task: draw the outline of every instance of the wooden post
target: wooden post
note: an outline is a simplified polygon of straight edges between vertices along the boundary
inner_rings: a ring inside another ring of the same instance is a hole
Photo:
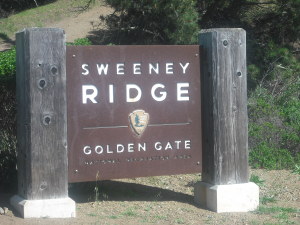
[[[203,206],[217,212],[244,211],[249,211],[256,208],[258,203],[258,187],[249,181],[248,156],[248,127],[247,107],[246,42],[246,32],[241,29],[227,29],[217,29],[203,30],[200,35],[201,55],[202,110],[203,132],[203,159],[202,182],[197,185],[195,189],[195,200]],[[251,200],[243,198],[249,194],[250,190]],[[244,207],[239,204],[245,204],[249,206]],[[223,199],[225,195],[227,195],[227,200]],[[254,200],[255,204],[249,203]],[[221,190],[226,187],[226,191]],[[237,199],[233,196],[234,192]],[[242,196],[238,196],[240,192]]]
[[[33,28],[24,30],[16,34],[17,50],[17,118],[18,123],[17,127],[18,177],[18,196],[14,196],[10,201],[24,217],[71,217],[75,216],[75,202],[68,198],[68,180],[67,171],[68,167],[67,150],[66,74],[66,56],[65,35],[63,29],[49,28]]]

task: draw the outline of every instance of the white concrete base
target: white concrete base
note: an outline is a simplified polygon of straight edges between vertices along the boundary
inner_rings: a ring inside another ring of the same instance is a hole
[[[68,198],[55,199],[35,200],[27,200],[17,195],[14,195],[10,200],[10,204],[20,213],[23,218],[68,218],[75,217],[76,215],[75,207],[75,203],[72,199]]]
[[[252,211],[257,209],[259,205],[259,188],[256,184],[251,182],[242,184],[222,185],[212,185],[207,183],[201,182],[197,182],[195,185],[195,189],[194,193],[195,197],[195,202],[199,204],[200,206],[219,213],[224,212],[245,212]]]

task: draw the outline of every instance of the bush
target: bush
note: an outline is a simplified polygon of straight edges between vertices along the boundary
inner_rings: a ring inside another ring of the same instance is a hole
[[[5,189],[9,190],[16,182],[16,108],[15,87],[14,82],[10,81],[11,82],[0,83],[0,100],[1,104],[0,113],[0,128],[1,126],[0,133],[0,176],[1,184]]]
[[[300,63],[287,49],[283,48],[273,47],[266,55],[270,63],[267,72],[261,75],[259,80],[257,80],[257,87],[254,91],[250,92],[248,107],[249,117],[249,134],[250,162],[252,166],[273,169],[281,169],[285,168],[292,169],[295,165],[300,163],[300,104],[299,100],[300,96]],[[255,67],[250,70],[252,74],[259,73]]]
[[[70,42],[66,44],[68,45],[77,45],[79,46],[92,45],[92,42],[87,38],[77,38],[79,39],[75,39],[74,42]]]
[[[255,146],[250,153],[249,158],[249,163],[255,168],[277,169],[293,169],[296,164],[294,158],[291,154],[287,149],[281,149],[277,148],[273,145],[267,142],[262,142]]]
[[[169,1],[153,0],[152,1],[144,0],[133,1],[129,0],[106,0],[106,3],[110,6],[115,9],[114,13],[105,17],[101,17],[106,23],[110,32],[108,43],[119,44],[190,44],[197,43],[198,27],[198,14],[195,7],[196,0],[173,0]]]
[[[15,75],[16,71],[16,51],[14,47],[13,49],[2,52],[0,52],[0,82],[3,82],[12,80]]]
[[[1,183],[5,188],[9,190],[16,182],[16,107],[15,84],[16,62],[16,52],[15,48],[4,52],[0,52],[0,100],[1,104],[0,113],[0,128],[1,126],[0,135],[0,177]]]

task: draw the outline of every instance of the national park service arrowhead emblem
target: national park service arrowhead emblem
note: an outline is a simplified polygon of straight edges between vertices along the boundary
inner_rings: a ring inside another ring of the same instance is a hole
[[[134,133],[138,135],[139,136],[144,132],[147,127],[149,120],[149,114],[147,113],[143,110],[136,110],[129,114],[129,120],[130,126]]]

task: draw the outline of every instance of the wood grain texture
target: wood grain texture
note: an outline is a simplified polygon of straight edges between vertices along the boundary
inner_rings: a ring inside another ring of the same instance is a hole
[[[225,184],[247,183],[249,179],[248,162],[248,128],[247,105],[246,51],[246,34],[244,30],[240,29],[223,29],[215,29],[203,30],[200,35],[201,55],[202,108],[203,134],[203,163],[202,180],[208,183],[220,185]]]
[[[16,34],[17,46],[17,76],[18,128],[17,133],[18,143],[17,147],[18,155],[18,185],[19,195],[29,200],[38,199],[46,199],[67,197],[67,161],[67,129],[66,106],[66,86],[65,45],[65,35],[63,29],[49,28],[32,28],[24,30]]]

